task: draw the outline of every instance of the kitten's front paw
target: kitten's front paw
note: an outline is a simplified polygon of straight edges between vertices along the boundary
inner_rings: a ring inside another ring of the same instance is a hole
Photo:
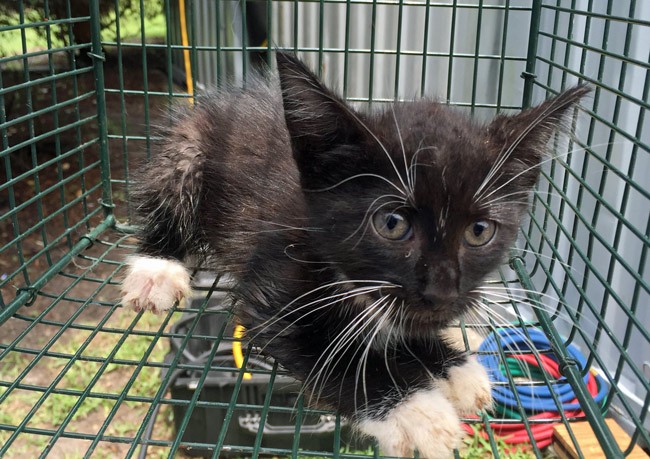
[[[121,287],[122,295],[122,304],[137,311],[144,310],[149,310],[155,313],[161,313],[171,308],[176,301],[180,301],[191,293],[190,280],[190,274],[183,264],[174,260],[137,255],[129,257],[127,261],[127,273]]]
[[[405,400],[401,402],[384,417],[378,420],[365,418],[357,424],[357,428],[365,434],[375,437],[383,454],[391,456],[412,457],[416,448],[421,457],[431,459],[447,459],[453,456],[453,449],[460,447],[463,434],[456,411],[450,402],[439,389],[417,390]]]
[[[464,364],[450,368],[448,378],[436,381],[436,385],[453,405],[461,416],[478,413],[478,411],[491,410],[493,402],[491,392],[491,384],[486,370],[477,360],[474,356],[470,356]]]

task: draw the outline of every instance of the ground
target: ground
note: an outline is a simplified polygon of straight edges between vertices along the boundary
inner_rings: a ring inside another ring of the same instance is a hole
[[[59,377],[57,387],[86,389],[100,365],[87,362],[65,369],[67,358],[42,357],[21,382],[46,387]],[[117,93],[106,95],[108,132],[114,135],[122,134],[122,113],[128,114],[127,131],[129,135],[145,135],[143,96],[125,96],[123,103]],[[118,299],[117,286],[108,284],[74,320],[75,324],[94,324],[109,315],[106,326],[123,329],[133,322],[134,313],[120,308],[108,315],[106,305]],[[20,213],[18,218],[22,229],[31,227],[60,207],[62,202],[69,202],[82,193],[82,179],[70,181],[61,191],[44,194],[36,211],[28,208]],[[79,169],[74,156],[36,176],[29,176],[14,185],[12,198],[19,205],[34,196],[35,178],[42,190],[56,185],[58,180]],[[88,398],[78,409],[66,430],[95,433],[103,423],[114,401]],[[78,398],[54,393],[48,397],[29,422],[28,427],[52,428],[60,425]],[[17,425],[41,397],[39,392],[17,389],[0,406],[0,423]],[[107,435],[132,436],[139,427],[148,407],[134,402],[125,402],[120,408],[106,431]],[[83,218],[84,214],[99,207],[96,192],[86,200],[87,210],[80,205],[70,206],[64,218],[53,218],[43,227],[48,241]],[[144,82],[140,48],[123,49],[124,87],[128,89],[142,89]],[[119,393],[132,374],[133,367],[111,364],[93,388],[97,392]],[[54,129],[52,114],[46,114],[29,123],[21,123],[9,128],[11,146],[37,135]],[[53,88],[60,102],[71,95],[71,78],[52,85],[37,86],[32,92],[32,110],[36,111],[51,103]],[[35,151],[39,164],[56,157],[56,149],[65,152],[80,142],[73,132],[67,131],[68,139],[62,134],[56,143],[51,136],[38,143]],[[20,349],[42,349],[62,328],[40,323],[19,340]],[[43,450],[48,441],[46,436],[20,435],[12,445],[9,457],[34,457]],[[29,353],[11,352],[0,363],[0,381],[13,381],[34,358]],[[55,342],[49,351],[73,355],[89,336],[87,331],[69,328]],[[56,443],[48,457],[74,458],[84,454],[91,442],[61,438]],[[140,359],[149,346],[152,337],[138,336],[127,339],[115,358],[135,361]],[[145,368],[129,395],[140,394],[150,396],[159,388],[161,378],[159,369]],[[80,259],[65,269],[70,274],[80,273],[101,279],[109,276],[116,267],[108,263],[100,263],[90,271],[83,268],[92,261]],[[63,299],[41,319],[65,323],[80,307],[80,302]],[[82,355],[101,357],[115,346],[117,334],[99,333],[89,345]],[[150,55],[146,82],[150,91],[167,91],[167,75],[154,64],[161,59]],[[12,318],[2,325],[2,343],[11,343],[30,325],[31,321]],[[116,48],[106,48],[106,87],[120,87]],[[26,100],[23,91],[4,96],[9,121],[24,114]],[[23,239],[21,256],[27,260],[44,248],[42,231],[35,231]],[[121,140],[115,139],[110,145],[113,178],[123,178],[125,165]],[[28,171],[33,165],[29,147],[11,155],[13,177]],[[161,410],[155,430],[155,438],[168,439],[173,437],[171,409]],[[108,442],[98,445],[95,454],[99,457],[121,457],[128,451],[129,444]],[[18,253],[9,249],[0,258],[0,275],[14,272],[21,265]],[[37,317],[53,302],[49,297],[38,297],[33,304],[18,311],[27,318]],[[55,276],[44,290],[54,298],[71,285],[71,277]],[[149,118],[152,125],[161,124],[167,100],[151,98]],[[66,297],[86,298],[96,292],[97,284],[83,281],[66,293]],[[159,316],[146,315],[137,323],[140,330],[157,330],[161,320]],[[93,96],[78,104],[81,118],[96,114],[97,107]],[[0,241],[10,241],[14,236],[11,218],[0,221]],[[91,72],[77,77],[78,92],[82,94],[95,86]],[[3,297],[10,300],[23,281],[20,274],[3,287]],[[34,71],[30,78],[37,79],[39,70],[47,75],[47,60],[31,59],[29,65]],[[37,274],[47,267],[47,257],[39,256],[29,265],[30,274]],[[161,361],[168,348],[166,340],[159,340],[150,359]],[[4,70],[5,87],[22,81],[25,74]],[[100,182],[99,170],[94,168],[83,175],[83,186]],[[129,146],[130,161],[143,154],[145,142],[133,142]],[[75,111],[62,109],[58,113],[60,127],[75,119]],[[54,259],[69,248],[65,239],[52,246],[50,253]],[[98,157],[98,149],[95,145],[84,150],[84,159],[89,162]],[[0,215],[10,209],[9,194],[0,194]],[[67,66],[66,55],[59,54],[54,59],[57,70]],[[96,136],[96,131],[85,129],[80,134],[82,140]],[[124,191],[116,184],[116,200],[124,199]],[[86,229],[85,224],[72,234],[75,241]],[[0,446],[9,434],[0,432]],[[90,227],[101,219],[100,214],[90,221]],[[156,457],[156,447],[151,447],[148,455]],[[121,253],[114,251],[110,257],[118,259]],[[0,396],[6,389],[0,387]]]

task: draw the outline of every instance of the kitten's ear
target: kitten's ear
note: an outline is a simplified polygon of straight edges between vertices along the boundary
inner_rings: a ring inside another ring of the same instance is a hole
[[[511,169],[511,174],[518,174],[517,183],[522,186],[531,187],[535,184],[539,171],[538,167],[545,156],[545,150],[548,142],[555,133],[568,132],[570,128],[570,117],[572,110],[591,89],[585,84],[575,86],[544,102],[539,105],[512,116],[502,115],[496,117],[489,127],[490,141],[499,147],[499,155],[509,152],[506,161]]]
[[[294,156],[301,171],[310,163],[319,163],[318,154],[331,151],[337,146],[355,142],[359,135],[358,115],[340,98],[327,88],[307,66],[293,55],[278,52],[276,56],[286,122],[292,143]]]

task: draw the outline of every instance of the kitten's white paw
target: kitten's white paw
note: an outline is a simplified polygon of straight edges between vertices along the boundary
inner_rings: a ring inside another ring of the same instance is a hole
[[[419,452],[420,457],[431,459],[447,459],[453,456],[453,449],[459,447],[464,434],[459,421],[457,413],[452,404],[439,389],[429,389],[427,390],[418,390],[394,408],[381,420],[364,419],[359,422],[356,427],[365,434],[375,437],[383,454],[391,456],[412,457],[416,448]]]
[[[148,310],[157,313],[161,313],[171,308],[176,301],[180,301],[191,294],[190,279],[190,274],[183,264],[174,260],[136,255],[128,258],[126,275],[121,287],[123,305],[132,308],[137,311]]]
[[[465,415],[474,414],[479,411],[491,409],[493,402],[491,392],[491,384],[486,370],[477,360],[474,356],[469,356],[466,363],[462,365],[450,368],[448,379],[436,380],[436,385],[444,395],[454,406],[460,415]]]

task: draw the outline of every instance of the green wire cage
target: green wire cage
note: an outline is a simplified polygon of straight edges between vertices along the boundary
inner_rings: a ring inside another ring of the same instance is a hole
[[[647,274],[650,221],[650,105],[650,4],[640,0],[166,0],[160,3],[131,0],[17,0],[0,6],[0,457],[109,457],[199,455],[208,456],[359,457],[380,455],[374,444],[351,439],[345,420],[332,413],[311,409],[295,394],[297,385],[277,365],[249,349],[242,352],[246,372],[233,361],[232,348],[238,345],[225,308],[227,281],[196,269],[194,299],[160,317],[121,309],[118,291],[125,256],[135,249],[129,194],[130,170],[154,154],[155,127],[169,122],[169,106],[193,102],[192,91],[229,82],[244,85],[248,72],[273,61],[274,48],[295,51],[351,102],[363,106],[422,96],[436,97],[485,120],[502,111],[518,111],[580,81],[593,85],[593,95],[575,112],[576,135],[569,141],[555,140],[553,157],[545,166],[517,247],[493,282],[501,293],[491,301],[503,320],[542,330],[549,340],[563,378],[572,386],[584,414],[563,413],[543,420],[526,415],[520,401],[510,410],[530,441],[519,451],[505,446],[487,416],[467,421],[484,435],[479,446],[457,453],[463,457],[635,457],[650,444],[650,287]],[[536,441],[535,429],[553,422],[565,430],[565,453]],[[603,400],[595,403],[585,382],[588,370],[598,373],[609,391]],[[585,421],[601,456],[585,446]],[[499,326],[488,318],[484,324],[463,322],[460,329]],[[517,379],[518,369],[504,364],[509,386]],[[568,351],[571,344],[587,358],[583,367]],[[557,380],[540,374],[536,383],[547,388]],[[501,347],[497,354],[506,361],[511,350]],[[543,350],[529,353],[540,363]]]

